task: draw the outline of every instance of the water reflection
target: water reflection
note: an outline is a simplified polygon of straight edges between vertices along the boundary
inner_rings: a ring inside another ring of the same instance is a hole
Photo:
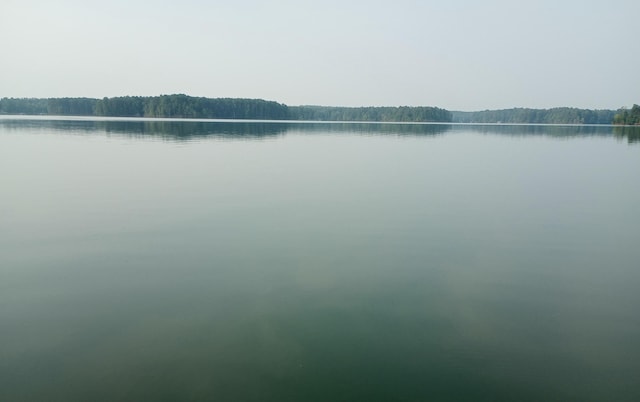
[[[231,139],[256,139],[276,137],[292,133],[303,134],[342,134],[346,133],[371,136],[390,135],[402,137],[428,137],[460,132],[469,132],[487,135],[502,135],[514,137],[540,136],[558,138],[591,137],[613,137],[626,140],[630,144],[640,142],[640,127],[619,127],[590,125],[572,126],[532,125],[478,125],[456,124],[375,123],[297,122],[267,121],[218,121],[139,119],[113,120],[82,118],[69,119],[57,118],[38,118],[0,116],[0,127],[6,130],[48,130],[63,131],[67,133],[101,133],[139,138],[158,139],[169,141],[188,141],[206,138]]]
[[[626,138],[629,144],[640,142],[640,127],[630,127],[627,126],[623,127],[614,127],[614,135],[618,138],[624,139]]]
[[[112,134],[138,138],[156,138],[173,141],[185,141],[208,137],[213,137],[233,139],[255,139],[263,137],[275,137],[284,134],[287,130],[287,126],[283,124],[274,122],[235,122],[231,123],[219,122],[185,121],[147,120],[129,120],[121,121],[99,120],[21,120],[0,120],[0,125],[4,128],[20,130],[28,129],[37,130],[49,130],[79,133],[99,133]]]
[[[231,123],[217,122],[163,121],[130,121],[126,122],[114,121],[97,122],[96,129],[111,134],[121,134],[129,136],[156,137],[172,140],[188,140],[209,137],[232,139],[257,139],[265,137],[275,137],[285,134],[287,130],[286,125],[274,122],[235,122]]]
[[[580,125],[571,126],[539,125],[499,125],[474,125],[464,126],[468,130],[485,134],[495,135],[520,136],[543,136],[564,138],[598,136],[612,136],[612,126]]]
[[[347,133],[361,135],[368,135],[372,136],[381,135],[410,136],[435,136],[444,134],[452,130],[454,126],[450,124],[421,124],[377,123],[326,123],[320,122],[318,123],[292,123],[290,126],[292,130],[315,133]]]
[[[503,126],[273,122],[238,122],[80,119],[0,120],[0,181],[3,197],[0,220],[0,401],[149,401],[175,398],[230,401],[421,400],[455,401],[640,400],[637,306],[640,302],[640,249],[634,245],[640,234],[636,212],[640,197],[636,175],[640,160],[622,137],[637,144],[637,131],[598,127]]]
[[[147,120],[126,120],[122,121],[104,120],[64,120],[22,119],[0,119],[0,126],[7,129],[35,129],[74,132],[118,134],[130,137],[151,138],[159,138],[167,140],[185,141],[207,137],[232,139],[272,137],[283,135],[291,132],[314,133],[349,133],[363,135],[369,135],[430,136],[443,134],[452,129],[452,125],[429,124],[348,123],[251,121],[237,121],[227,122],[221,121]]]

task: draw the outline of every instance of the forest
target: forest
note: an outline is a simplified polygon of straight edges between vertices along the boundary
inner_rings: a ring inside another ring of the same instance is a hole
[[[498,110],[489,110],[473,112],[462,112],[456,111],[452,112],[453,118],[453,122],[460,123],[494,123],[517,124],[611,124],[616,112],[612,110],[597,110],[562,107],[561,108],[541,109],[517,108]]]
[[[618,111],[615,115],[613,119],[613,124],[618,125],[640,125],[640,105],[634,104],[630,110],[624,108]]]
[[[640,125],[640,106],[635,105],[630,109],[623,108],[618,110],[598,110],[571,108],[567,107],[546,109],[517,108],[498,110],[489,110],[472,112],[450,111],[441,108],[424,106],[416,107],[405,106],[397,107],[342,107],[320,106],[290,106],[272,101],[256,99],[192,97],[182,94],[155,96],[127,96],[98,99],[86,98],[0,98],[0,114],[94,116],[176,118],[279,120],[389,122],[431,122],[527,124],[597,124]]]
[[[127,97],[105,98],[97,102],[95,108],[95,115],[100,116],[160,117],[165,118],[202,118],[225,119],[266,119],[277,120],[288,119],[289,115],[287,106],[276,102],[254,99],[214,98],[195,97],[180,94],[176,95],[165,95],[153,97]]]
[[[289,108],[292,120],[323,121],[365,121],[388,122],[452,122],[452,113],[446,110],[434,107],[410,107],[406,106],[398,107],[339,107],[317,106],[298,106]]]
[[[95,107],[98,100],[89,98],[50,98],[46,99],[38,98],[0,98],[0,114],[48,115],[72,115],[81,116],[94,115]]]
[[[91,116],[135,117],[192,118],[239,119],[272,119],[276,120],[289,119],[289,111],[287,106],[276,102],[254,99],[216,98],[193,97],[180,94],[148,97],[136,96],[128,96],[98,99],[86,98],[54,98],[44,99],[24,98],[20,99],[12,98],[0,98],[0,114],[60,115]]]
[[[85,98],[57,98],[41,99],[25,98],[21,99],[9,98],[0,98],[0,114],[61,115],[95,116],[142,117],[236,119],[354,121],[411,122],[451,122],[451,113],[445,110],[433,107],[362,107],[358,108],[314,106],[304,106],[292,107],[275,102],[258,99],[217,98],[193,97],[181,94],[148,97],[130,96],[97,99]]]

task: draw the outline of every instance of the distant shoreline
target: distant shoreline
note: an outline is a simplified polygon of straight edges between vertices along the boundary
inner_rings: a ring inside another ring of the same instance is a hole
[[[98,99],[92,98],[0,98],[0,115],[92,117],[203,120],[275,121],[361,123],[417,123],[517,125],[525,124],[550,125],[640,125],[640,107],[634,105],[631,109],[607,110],[597,110],[562,107],[547,109],[518,108],[469,112],[447,110],[432,106],[366,107],[308,106],[292,106],[260,99],[193,97],[181,94],[153,96],[128,96]]]
[[[617,127],[625,125],[607,124],[594,124],[554,123],[498,123],[456,122],[423,122],[401,121],[350,121],[328,120],[287,120],[265,119],[229,119],[207,118],[163,117],[144,117],[110,116],[72,115],[54,115],[42,114],[38,115],[22,114],[0,114],[0,120],[32,120],[55,121],[93,121],[116,122],[120,121],[125,122],[182,122],[205,123],[256,123],[293,124],[375,124],[406,125],[477,126],[494,126],[498,127],[519,126],[562,127]],[[634,127],[634,125],[626,125],[628,127]]]

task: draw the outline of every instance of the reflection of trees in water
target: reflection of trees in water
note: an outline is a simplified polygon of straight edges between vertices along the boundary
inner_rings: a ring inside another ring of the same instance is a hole
[[[443,134],[451,130],[451,124],[413,124],[391,123],[336,123],[326,122],[314,123],[290,123],[289,127],[290,131],[294,131],[302,133],[347,133],[361,135],[369,135],[373,136],[382,135],[415,136],[431,136]]]
[[[179,140],[188,140],[194,138],[210,137],[232,139],[270,137],[294,132],[323,134],[330,133],[349,133],[363,135],[432,135],[441,134],[449,130],[451,126],[445,125],[383,124],[353,123],[309,123],[287,122],[245,122],[239,121],[227,122],[152,121],[136,122],[100,122],[104,131],[111,133],[136,134],[142,136],[160,136],[168,139]]]
[[[484,134],[503,135],[519,137],[528,136],[543,136],[564,138],[598,136],[612,136],[612,126],[563,126],[541,125],[506,125],[478,125],[458,126],[461,130],[477,132]]]
[[[469,132],[490,135],[500,135],[521,137],[530,136],[545,136],[557,138],[587,137],[594,136],[625,138],[631,143],[640,143],[640,127],[584,126],[518,125],[466,125],[444,124],[359,123],[259,121],[205,121],[171,120],[66,120],[29,119],[0,119],[0,125],[6,129],[34,129],[63,131],[69,133],[87,134],[92,132],[141,138],[158,139],[172,141],[186,141],[203,138],[238,139],[255,139],[280,136],[288,134],[349,134],[371,136],[393,135],[398,136],[433,136],[445,134],[449,132]]]
[[[92,121],[79,121],[55,120],[19,118],[20,119],[0,119],[0,125],[3,129],[14,130],[22,130],[26,129],[35,130],[49,130],[47,129],[71,132],[75,133],[80,132],[95,131],[94,122]]]
[[[104,120],[49,120],[37,119],[31,120],[27,119],[11,120],[7,119],[0,122],[3,127],[11,129],[34,129],[63,131],[69,133],[87,134],[94,133],[106,133],[110,135],[119,135],[138,138],[156,138],[173,141],[186,141],[193,139],[209,137],[233,139],[271,137],[285,134],[288,129],[286,124],[274,122],[214,122],[192,121],[161,121],[139,120],[116,121]]]
[[[236,121],[230,122],[220,121],[150,120],[70,120],[21,119],[17,120],[0,120],[0,124],[8,128],[22,129],[26,128],[35,129],[49,129],[75,133],[87,133],[96,132],[142,138],[157,138],[173,141],[187,141],[200,138],[253,139],[283,135],[290,133],[314,133],[318,134],[337,133],[348,133],[360,135],[397,135],[426,136],[442,134],[451,129],[451,125],[435,124],[351,123],[311,123],[267,121]]]
[[[157,137],[169,140],[187,140],[207,137],[233,139],[271,137],[285,134],[287,128],[285,124],[274,122],[212,122],[188,121],[98,121],[96,126],[104,132],[141,137]]]
[[[615,136],[622,139],[626,138],[629,144],[634,143],[640,143],[640,127],[614,127],[613,130]]]

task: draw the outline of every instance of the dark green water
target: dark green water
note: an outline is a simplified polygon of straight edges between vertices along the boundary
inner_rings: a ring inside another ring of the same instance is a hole
[[[2,120],[0,124],[0,401],[640,401],[640,147],[638,130],[586,127],[404,125],[55,120]]]

